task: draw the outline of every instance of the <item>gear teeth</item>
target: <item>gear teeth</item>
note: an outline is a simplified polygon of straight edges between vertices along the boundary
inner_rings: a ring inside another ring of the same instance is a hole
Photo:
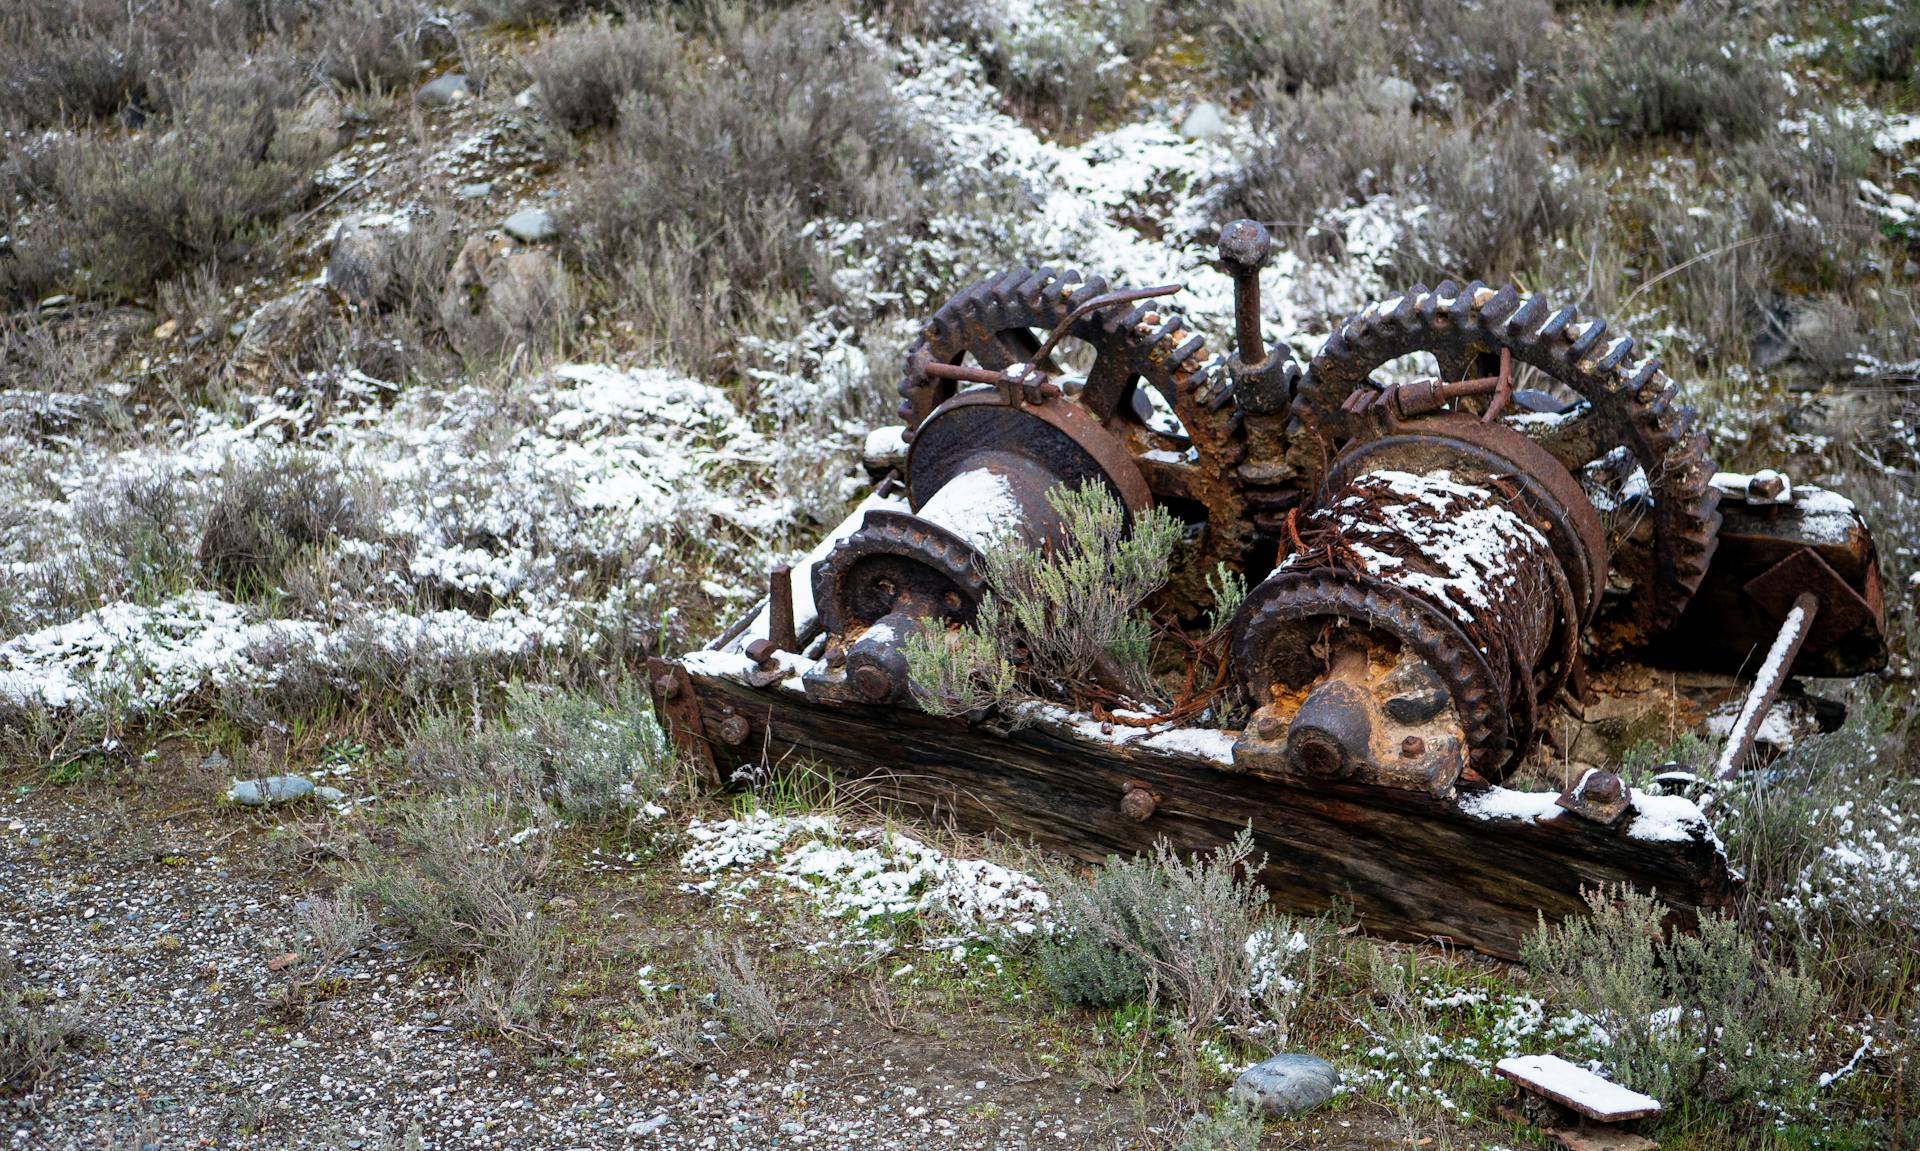
[[[1548,311],[1548,304],[1538,296],[1529,296],[1521,304],[1505,321],[1504,328],[1508,338],[1518,338],[1530,335]]]
[[[1448,313],[1456,325],[1462,327],[1468,326],[1472,321],[1475,309],[1475,301],[1485,289],[1485,284],[1476,280],[1471,282],[1456,294]]]
[[[1519,292],[1510,285],[1503,285],[1495,294],[1480,307],[1480,312],[1486,326],[1490,328],[1497,327],[1522,305],[1522,298]]]
[[[1165,362],[1168,367],[1176,370],[1184,366],[1204,350],[1204,339],[1197,335],[1192,335],[1187,340],[1179,345],[1167,357]]]
[[[1570,358],[1577,362],[1585,359],[1607,332],[1607,323],[1602,319],[1595,318],[1589,321],[1586,327],[1574,339],[1568,349]]]
[[[1607,375],[1613,373],[1624,363],[1628,361],[1634,349],[1634,339],[1630,336],[1619,336],[1593,365],[1593,371]]]
[[[1649,390],[1657,386],[1663,379],[1658,358],[1650,356],[1642,363],[1629,379],[1628,386],[1634,395],[1644,402],[1650,400]]]
[[[1539,339],[1545,342],[1559,343],[1569,326],[1578,316],[1577,308],[1571,305],[1566,305],[1554,312],[1540,328],[1537,334]]]
[[[1096,275],[1086,280],[1082,285],[1068,296],[1066,302],[1070,309],[1077,308],[1088,301],[1107,292],[1107,283],[1103,277]]]

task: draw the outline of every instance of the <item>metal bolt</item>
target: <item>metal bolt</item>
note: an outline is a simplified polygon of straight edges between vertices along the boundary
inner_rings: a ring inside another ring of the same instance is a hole
[[[677,696],[680,684],[677,677],[670,672],[661,672],[653,682],[655,693],[663,700],[671,700]]]
[[[1581,787],[1581,794],[1583,798],[1599,804],[1610,804],[1620,800],[1622,793],[1622,783],[1617,774],[1609,771],[1595,771],[1588,774]]]
[[[744,743],[750,733],[749,723],[743,715],[735,713],[726,716],[721,722],[719,732],[722,740],[730,746],[738,746]]]
[[[866,664],[855,669],[851,677],[855,688],[867,699],[876,702],[885,701],[893,692],[893,683],[882,669],[871,664]]]
[[[1747,486],[1747,495],[1749,499],[1758,502],[1775,502],[1786,488],[1785,477],[1771,470],[1763,470],[1750,477]]]
[[[1234,281],[1237,352],[1242,365],[1251,368],[1264,363],[1267,353],[1261,329],[1260,272],[1271,255],[1271,238],[1266,228],[1256,221],[1243,219],[1230,222],[1222,228],[1219,244],[1220,258]]]
[[[1401,756],[1408,758],[1417,758],[1425,753],[1426,747],[1424,739],[1416,735],[1409,735],[1401,742]]]
[[[761,638],[748,643],[744,649],[746,655],[764,668],[770,670],[777,662],[774,657],[779,648],[772,639]]]
[[[1270,715],[1261,715],[1255,721],[1254,727],[1256,735],[1263,740],[1269,740],[1278,739],[1284,727],[1277,717]]]
[[[1157,807],[1157,799],[1153,793],[1143,785],[1130,781],[1124,787],[1120,805],[1122,813],[1136,822],[1144,822],[1153,815]]]

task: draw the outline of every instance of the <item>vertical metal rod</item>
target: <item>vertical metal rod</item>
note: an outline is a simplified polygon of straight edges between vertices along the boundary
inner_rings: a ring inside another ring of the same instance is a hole
[[[1235,284],[1236,351],[1243,367],[1256,368],[1267,359],[1267,349],[1261,329],[1261,296],[1259,274],[1271,255],[1271,238],[1266,228],[1254,220],[1235,220],[1222,227],[1219,245],[1220,256]]]
[[[796,652],[798,647],[796,632],[791,568],[785,564],[772,568],[770,575],[769,608],[769,637],[774,648],[779,651]]]
[[[1795,600],[1771,647],[1731,731],[1714,773],[1715,780],[1728,780],[1744,768],[1755,738],[1809,631],[1819,610],[1818,598],[1811,592],[1802,592]]]

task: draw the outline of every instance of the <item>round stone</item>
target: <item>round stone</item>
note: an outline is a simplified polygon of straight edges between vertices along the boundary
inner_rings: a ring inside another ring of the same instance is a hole
[[[1339,1073],[1325,1060],[1307,1054],[1283,1053],[1268,1058],[1242,1072],[1232,1088],[1233,1098],[1244,1106],[1272,1117],[1290,1116],[1318,1107],[1329,1099],[1339,1084]]]

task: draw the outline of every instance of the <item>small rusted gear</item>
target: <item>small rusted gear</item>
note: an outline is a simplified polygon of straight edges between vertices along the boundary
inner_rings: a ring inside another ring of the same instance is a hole
[[[1495,371],[1500,351],[1578,394],[1588,405],[1585,415],[1567,420],[1564,431],[1538,440],[1572,473],[1612,448],[1625,447],[1644,472],[1653,503],[1651,547],[1618,549],[1611,558],[1614,569],[1631,581],[1636,593],[1609,604],[1590,634],[1602,650],[1640,646],[1673,624],[1701,583],[1713,552],[1720,520],[1704,436],[1693,430],[1694,411],[1680,402],[1679,389],[1652,356],[1634,359],[1635,341],[1625,334],[1609,338],[1604,320],[1580,318],[1574,306],[1557,306],[1508,286],[1495,290],[1477,281],[1462,287],[1446,281],[1431,291],[1420,285],[1399,296],[1370,306],[1338,327],[1311,362],[1297,390],[1294,412],[1309,435],[1296,440],[1298,465],[1317,480],[1351,433],[1340,406],[1358,389],[1380,386],[1371,373],[1398,357],[1422,351],[1434,356],[1443,380],[1465,379]]]
[[[1234,470],[1246,450],[1240,420],[1226,375],[1209,364],[1203,340],[1156,300],[1101,308],[1076,320],[1065,333],[1085,343],[1095,355],[1075,402],[1120,438],[1140,465],[1156,500],[1195,528],[1193,546],[1176,558],[1176,571],[1159,598],[1159,604],[1183,616],[1197,616],[1212,600],[1205,581],[1221,561],[1238,565],[1251,533]],[[956,392],[955,383],[927,374],[927,364],[972,362],[992,370],[1030,361],[1044,338],[1078,306],[1111,290],[1103,277],[1084,278],[1077,272],[1019,267],[979,281],[951,298],[933,314],[907,353],[899,411],[910,439],[926,416]],[[1184,436],[1149,427],[1138,387],[1144,382],[1162,395],[1185,430]],[[1040,364],[1042,371],[1058,372],[1059,364]]]

